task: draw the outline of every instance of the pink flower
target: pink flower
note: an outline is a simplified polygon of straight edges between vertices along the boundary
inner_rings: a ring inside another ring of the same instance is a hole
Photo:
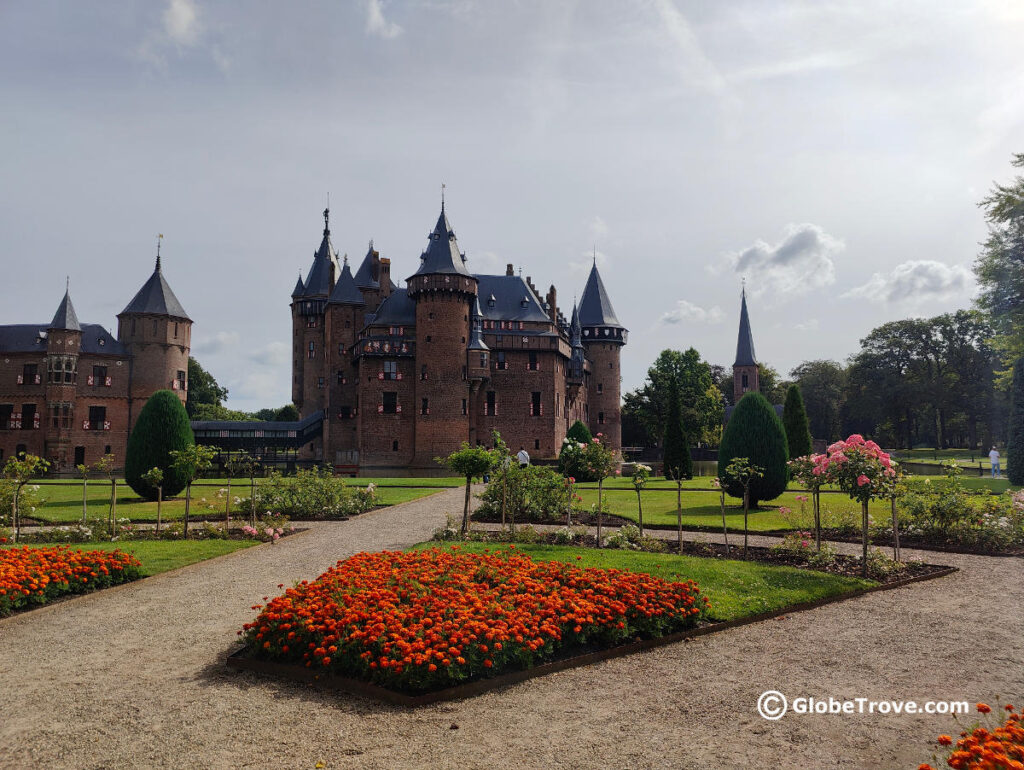
[[[615,471],[615,475],[621,475],[621,471],[620,469],[616,469]]]
[[[806,495],[798,495],[795,497],[796,501],[803,503],[803,502],[807,502],[808,498]]]
[[[861,487],[870,484],[870,480],[868,476],[862,474],[858,476],[857,481],[858,486]]]

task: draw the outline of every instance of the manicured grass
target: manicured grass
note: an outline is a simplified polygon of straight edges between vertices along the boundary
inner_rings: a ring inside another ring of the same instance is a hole
[[[258,541],[218,540],[191,541],[127,541],[112,543],[85,543],[68,545],[70,549],[87,551],[98,550],[108,551],[119,550],[132,554],[142,562],[142,574],[147,577],[190,564],[219,556],[256,545]],[[37,548],[55,547],[44,545],[32,545]]]
[[[838,576],[809,570],[751,562],[673,555],[546,545],[516,544],[515,550],[538,560],[557,560],[585,567],[613,568],[645,573],[669,580],[694,580],[712,602],[709,620],[726,621],[784,608],[799,603],[836,596],[874,585],[873,581]],[[492,552],[509,548],[504,545],[467,542],[456,544],[462,551],[478,553],[488,550]],[[434,542],[415,545],[416,550],[447,546]]]
[[[39,521],[56,524],[82,521],[82,482],[78,480],[63,480],[58,482],[43,482],[36,494],[46,502],[34,512],[25,514]],[[118,482],[117,517],[135,520],[156,521],[156,503],[142,500],[122,481]],[[201,484],[193,485],[192,516],[224,516],[224,499],[217,499],[218,490],[226,488],[226,479],[222,485],[205,479]],[[380,484],[377,489],[379,504],[393,505],[433,494],[441,489],[439,484],[425,485],[420,490]],[[102,480],[91,480],[87,487],[88,514],[90,518],[106,517],[109,511],[110,483]],[[185,504],[183,492],[178,498],[164,501],[161,511],[162,519],[171,521],[183,518]],[[249,485],[235,481],[231,485],[231,496],[248,497]],[[231,514],[235,517],[246,515],[233,504]],[[354,486],[366,486],[360,478]]]

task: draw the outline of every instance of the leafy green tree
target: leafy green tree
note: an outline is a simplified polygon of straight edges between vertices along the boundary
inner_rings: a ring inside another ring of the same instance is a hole
[[[572,425],[567,432],[566,437],[580,443],[588,443],[592,440],[593,436],[588,427],[581,420],[576,420]]]
[[[842,428],[842,411],[846,395],[847,378],[845,367],[834,361],[826,360],[813,360],[803,362],[790,371],[790,376],[800,389],[808,419],[811,435],[831,443],[839,438]]]
[[[991,193],[978,204],[984,210],[989,232],[975,263],[974,270],[979,286],[976,304],[988,317],[996,332],[994,345],[999,352],[1005,370],[1000,372],[1000,380],[1003,386],[1008,386],[1013,363],[1024,355],[1024,175],[1018,175],[1008,185],[994,184]],[[1024,169],[1024,153],[1014,154],[1011,163],[1012,167]]]
[[[188,386],[186,406],[186,411],[190,417],[194,416],[197,407],[202,404],[220,407],[228,395],[228,389],[220,386],[211,374],[202,367],[195,358],[190,356],[188,362]]]
[[[678,385],[673,380],[670,384],[670,393],[669,406],[664,430],[663,453],[663,473],[666,479],[680,481],[684,479],[692,478],[692,462],[683,427],[680,401],[678,397]]]
[[[596,478],[598,482],[597,525],[596,535],[598,547],[602,545],[602,530],[605,501],[603,493],[603,483],[605,479],[617,472],[618,460],[614,450],[604,445],[599,438],[594,438],[584,449],[584,462],[591,476]]]
[[[159,534],[161,527],[162,489],[164,473],[160,468],[154,467],[142,474],[142,479],[148,484],[155,488],[157,492],[157,512],[155,532]]]
[[[290,403],[278,408],[275,412],[273,420],[279,422],[295,422],[300,420],[300,414],[298,409],[295,405]]]
[[[243,411],[233,410],[221,405],[201,403],[193,405],[188,415],[192,421],[232,421],[234,422],[254,420],[254,415]],[[188,403],[185,408],[189,410]]]
[[[783,413],[783,422],[786,434],[789,457],[793,458],[806,456],[811,454],[813,450],[812,440],[800,388],[795,384],[788,387]]]
[[[734,457],[729,462],[723,474],[730,484],[739,486],[742,490],[742,495],[744,511],[744,534],[743,557],[746,560],[748,553],[748,517],[751,500],[751,486],[764,477],[764,469],[760,466],[751,464],[747,457]],[[726,549],[728,553],[728,543],[726,539]],[[747,399],[744,397],[741,402]]]
[[[14,538],[16,542],[20,539],[21,519],[19,504],[22,490],[32,478],[44,474],[50,467],[49,461],[37,456],[24,453],[8,459],[2,470],[2,478],[10,480],[13,487],[11,512],[14,529]]]
[[[727,482],[726,492],[731,496],[739,498],[744,496],[743,486],[726,472],[734,458],[743,458],[751,465],[762,469],[764,475],[751,481],[748,492],[750,505],[756,507],[760,501],[774,499],[785,491],[788,480],[788,451],[785,432],[781,421],[774,408],[762,394],[748,391],[735,407],[726,426],[719,449],[718,476]]]
[[[194,480],[212,467],[213,459],[217,453],[217,449],[209,446],[199,445],[193,443],[180,450],[171,451],[172,469],[177,476],[184,479],[186,492],[183,537],[187,539],[190,520],[191,487]]]
[[[782,378],[778,371],[769,365],[762,363],[759,366],[759,391],[768,400],[770,404],[783,404],[790,383]]]
[[[585,445],[591,442],[593,437],[587,426],[578,419],[568,430],[559,454],[558,470],[563,476],[571,477],[579,481],[591,481],[596,480],[589,477],[586,470],[582,465],[582,453],[581,444]]]
[[[436,462],[444,465],[453,472],[466,479],[464,508],[461,532],[465,536],[469,530],[469,511],[471,495],[471,486],[473,478],[481,478],[491,470],[495,462],[495,455],[484,447],[474,447],[464,440],[460,449],[443,458],[435,458]]]
[[[128,484],[139,496],[151,501],[156,499],[157,489],[141,477],[150,469],[157,466],[164,472],[163,495],[170,498],[186,487],[187,479],[173,468],[172,452],[183,450],[194,444],[194,436],[186,412],[177,395],[168,390],[160,390],[151,396],[141,411],[135,426],[129,437],[125,462],[125,477]]]
[[[1009,438],[1007,444],[1007,475],[1011,484],[1019,486],[1024,484],[1024,356],[1016,361],[1013,372],[1013,387],[1008,434]]]

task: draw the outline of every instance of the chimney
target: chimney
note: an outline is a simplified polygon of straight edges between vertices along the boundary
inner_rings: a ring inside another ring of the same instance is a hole
[[[549,307],[549,315],[553,324],[557,327],[558,323],[557,297],[557,293],[554,285],[550,285],[546,300]]]
[[[513,264],[511,263],[507,263],[506,272],[506,276],[512,276],[514,275],[514,271]]]

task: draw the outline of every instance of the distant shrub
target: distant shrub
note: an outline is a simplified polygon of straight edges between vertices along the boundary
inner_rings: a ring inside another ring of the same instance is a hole
[[[134,492],[146,500],[157,500],[157,488],[143,478],[145,473],[155,467],[163,471],[163,497],[172,497],[184,489],[187,480],[183,471],[175,469],[171,452],[187,449],[195,443],[188,416],[178,396],[169,390],[161,390],[150,396],[140,413],[128,441],[125,460],[125,479]]]

